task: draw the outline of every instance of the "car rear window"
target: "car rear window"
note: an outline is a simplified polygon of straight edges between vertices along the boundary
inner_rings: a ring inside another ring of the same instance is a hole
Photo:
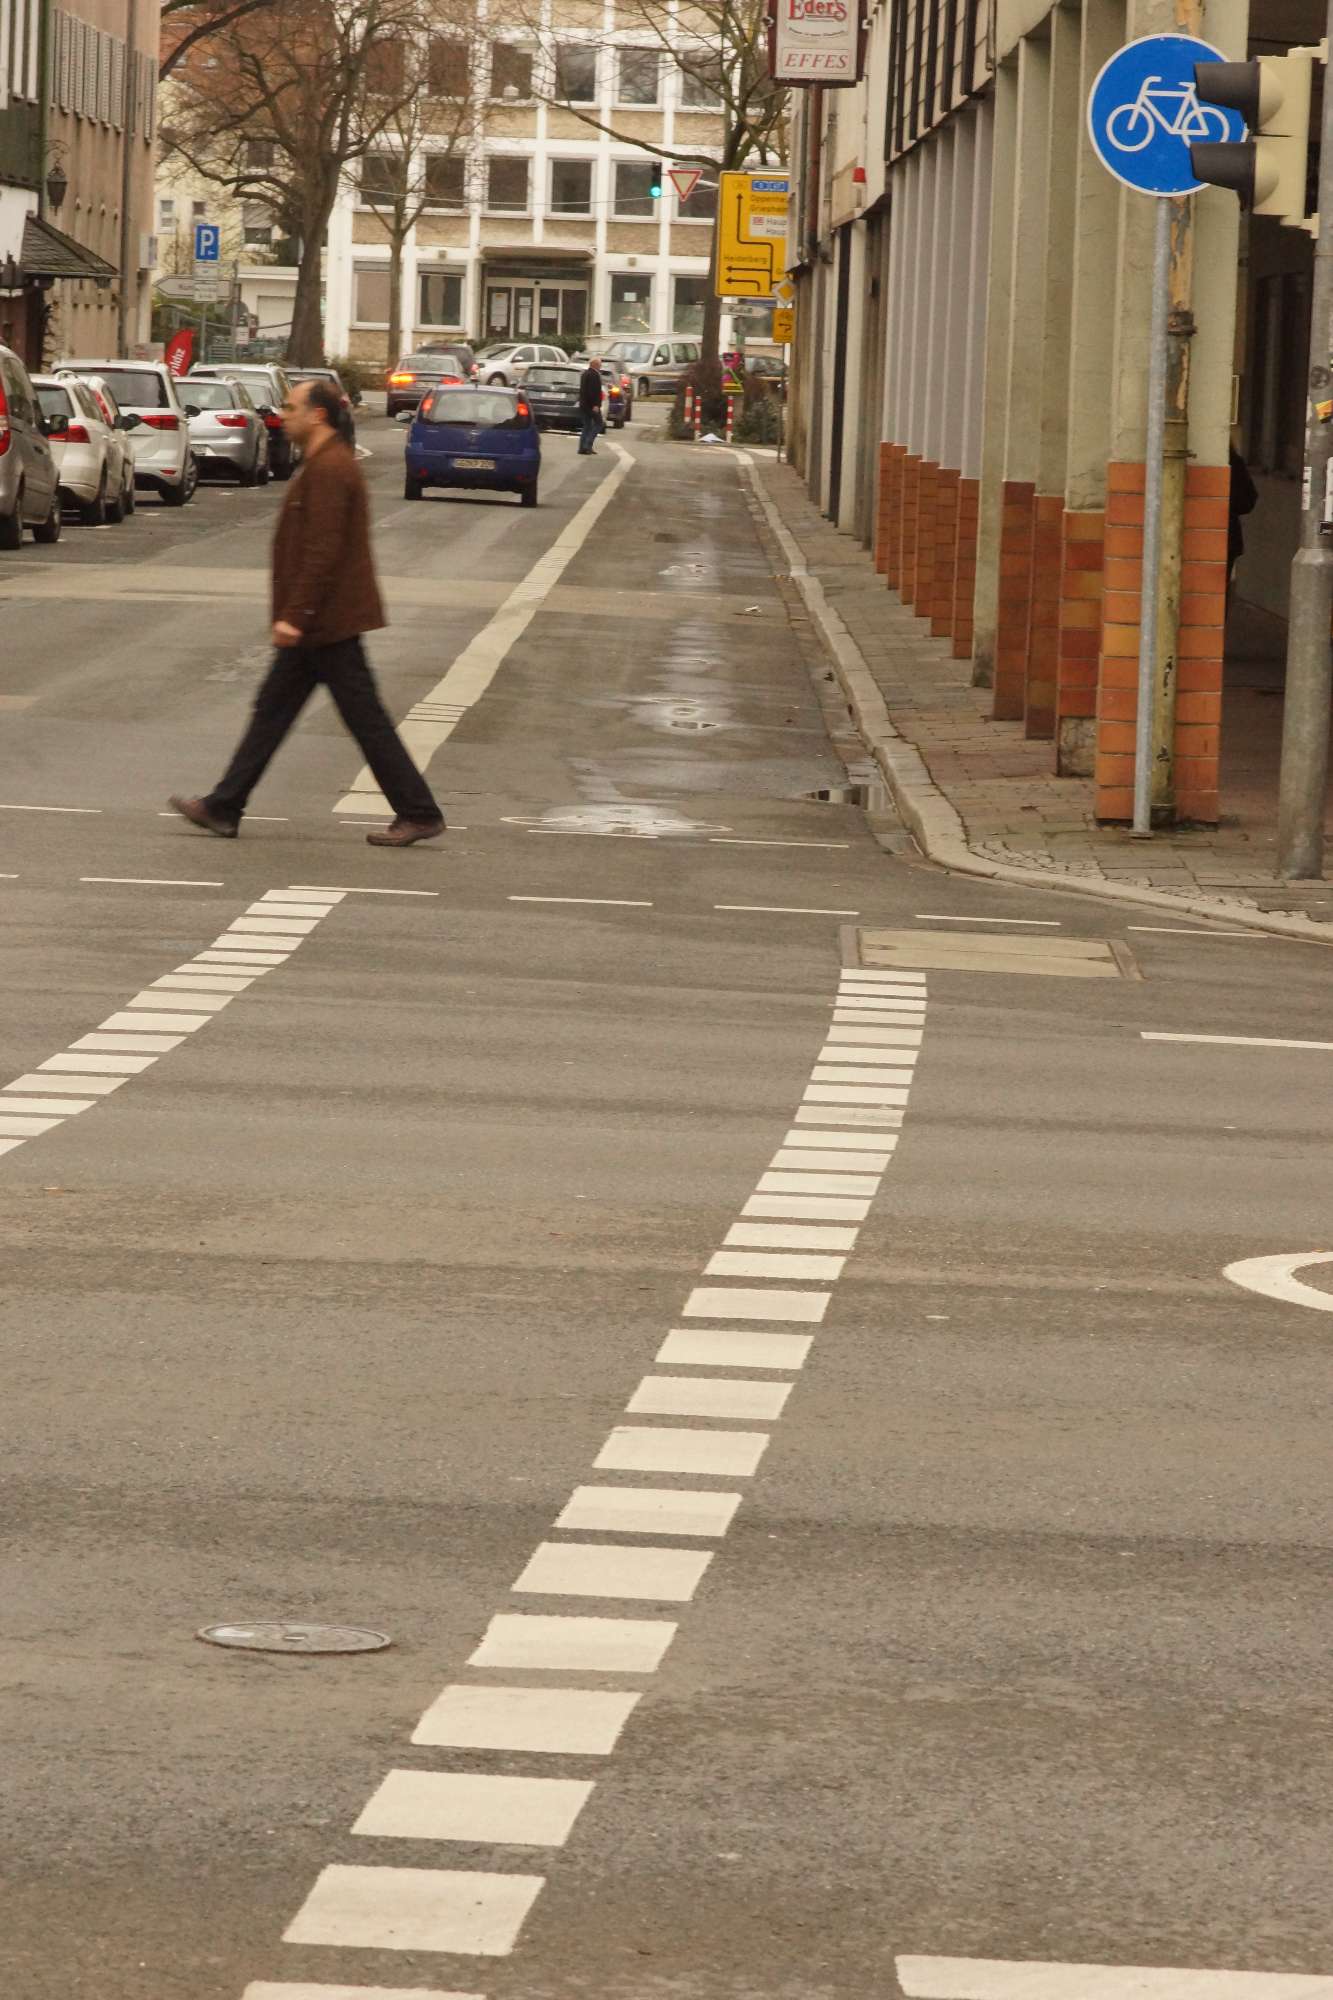
[[[429,423],[447,425],[474,425],[490,429],[526,427],[531,420],[526,411],[521,415],[515,395],[492,391],[458,390],[445,389],[435,391],[423,404],[421,415]]]
[[[558,386],[573,387],[579,385],[580,373],[578,369],[552,366],[536,366],[529,370],[526,380],[529,386]]]
[[[139,409],[173,407],[165,379],[155,370],[99,367],[95,369],[75,369],[71,372],[86,374],[94,373],[107,384],[116,401],[122,408]]]
[[[236,401],[236,391],[227,383],[192,379],[182,385],[184,401],[202,410],[232,409]]]
[[[35,386],[41,415],[48,417],[67,417],[73,413],[70,396],[63,387],[55,387]]]

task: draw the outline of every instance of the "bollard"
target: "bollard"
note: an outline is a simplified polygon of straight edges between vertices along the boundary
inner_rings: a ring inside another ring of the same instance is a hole
[[[684,394],[684,409],[683,414],[685,427],[691,438],[695,436],[696,428],[695,401],[695,392],[692,386],[687,385]]]
[[[734,399],[731,395],[726,398],[725,440],[729,443],[732,441],[734,428]]]

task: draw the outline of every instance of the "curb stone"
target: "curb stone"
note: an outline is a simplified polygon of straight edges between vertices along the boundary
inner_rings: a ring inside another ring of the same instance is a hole
[[[834,666],[857,731],[884,776],[902,818],[928,859],[947,871],[1049,892],[1080,895],[1135,908],[1182,914],[1317,945],[1333,946],[1333,926],[1318,924],[1304,915],[1257,911],[1251,905],[1224,898],[1181,895],[993,861],[968,844],[964,821],[932,777],[917,747],[899,732],[860,650],[756,476],[750,459],[738,450],[735,457]]]

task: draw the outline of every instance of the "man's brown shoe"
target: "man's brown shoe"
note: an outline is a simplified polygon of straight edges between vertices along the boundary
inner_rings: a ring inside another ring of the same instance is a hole
[[[442,816],[428,821],[415,821],[396,818],[384,829],[368,833],[366,839],[368,844],[385,847],[403,847],[437,837],[446,830],[446,822]]]
[[[237,838],[238,824],[223,819],[212,811],[203,799],[172,796],[168,802],[176,812],[197,827],[222,838]]]

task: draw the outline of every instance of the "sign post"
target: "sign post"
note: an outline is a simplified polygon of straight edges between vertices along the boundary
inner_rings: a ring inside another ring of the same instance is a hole
[[[1124,46],[1107,61],[1095,80],[1088,101],[1088,131],[1101,163],[1126,187],[1158,199],[1154,230],[1149,341],[1144,507],[1133,812],[1133,836],[1147,838],[1151,834],[1154,754],[1170,765],[1174,700],[1161,700],[1158,619],[1162,562],[1162,514],[1172,225],[1185,197],[1201,187],[1190,162],[1190,144],[1238,140],[1244,127],[1234,113],[1198,101],[1194,79],[1195,65],[1223,60],[1220,50],[1181,33],[1147,36]]]

